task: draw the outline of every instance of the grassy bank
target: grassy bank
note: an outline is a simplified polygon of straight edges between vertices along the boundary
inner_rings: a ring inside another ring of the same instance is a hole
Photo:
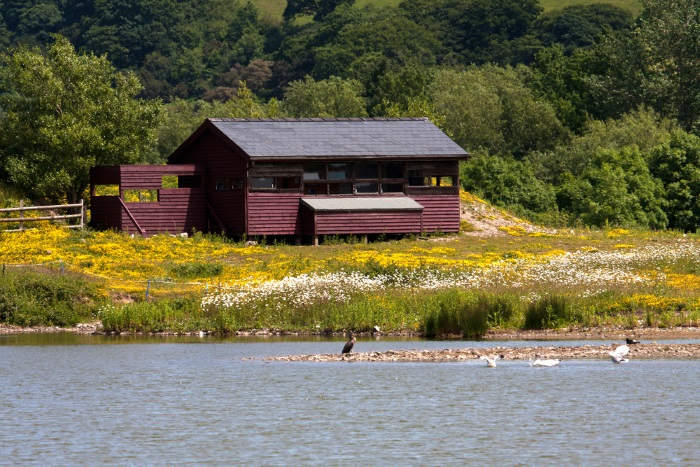
[[[49,269],[41,269],[33,271],[4,271],[0,276],[0,323],[22,326],[48,325],[66,327],[85,321],[94,320],[97,305],[100,301],[100,293],[96,283],[76,274],[61,274]]]
[[[336,332],[346,329],[369,330],[378,325],[385,333],[406,330],[433,336],[479,336],[487,329],[531,329],[576,326],[667,326],[700,324],[700,243],[697,235],[617,229],[600,230],[568,230],[557,233],[528,232],[513,226],[503,229],[501,237],[482,238],[463,234],[426,240],[414,238],[366,244],[333,242],[317,247],[274,244],[252,246],[213,236],[132,238],[113,232],[75,232],[49,228],[16,234],[0,234],[0,264],[46,264],[42,271],[10,279],[7,272],[0,298],[6,304],[0,322],[23,325],[42,324],[67,325],[99,316],[107,330],[122,332],[195,332],[201,330],[225,332],[265,328],[291,331]]]

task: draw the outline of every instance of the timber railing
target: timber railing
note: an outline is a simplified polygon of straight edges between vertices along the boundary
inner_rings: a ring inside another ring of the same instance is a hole
[[[26,224],[32,225],[32,223],[42,221],[62,221],[67,222],[61,226],[68,228],[84,228],[85,202],[81,199],[79,203],[73,204],[50,205],[36,206],[24,206],[22,201],[20,201],[20,206],[15,208],[0,208],[0,216],[4,213],[17,214],[17,217],[0,217],[0,225],[4,223],[13,223],[19,226],[14,229],[4,229],[3,232],[19,232],[27,229]],[[23,216],[26,211],[39,211],[40,216]],[[47,211],[49,215],[42,215],[42,211]],[[65,214],[59,214],[56,212],[69,212]],[[77,222],[71,223],[74,218]],[[71,212],[76,210],[80,212]]]

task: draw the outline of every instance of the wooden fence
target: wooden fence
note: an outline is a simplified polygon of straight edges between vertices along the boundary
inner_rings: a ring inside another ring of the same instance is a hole
[[[18,217],[0,217],[0,222],[1,223],[13,223],[18,225],[18,228],[12,229],[5,229],[4,232],[16,232],[26,230],[25,224],[41,221],[54,221],[61,220],[67,222],[63,226],[69,228],[78,228],[82,229],[84,226],[84,219],[85,209],[84,202],[81,198],[80,203],[74,204],[34,206],[24,206],[22,201],[20,201],[20,206],[15,208],[4,208],[0,209],[0,216],[4,213],[18,213]],[[28,211],[39,211],[39,214],[47,214],[34,217],[25,217],[24,213]],[[58,214],[57,212],[68,212],[64,214]],[[74,218],[77,222],[71,223]],[[40,211],[46,211],[49,213],[43,213]],[[71,212],[76,210],[80,212]]]

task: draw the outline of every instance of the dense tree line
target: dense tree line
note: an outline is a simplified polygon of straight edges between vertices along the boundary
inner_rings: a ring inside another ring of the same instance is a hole
[[[700,224],[699,121],[700,99],[700,0],[644,0],[640,17],[610,5],[571,6],[544,14],[536,0],[406,0],[394,8],[358,8],[352,0],[289,0],[280,23],[262,18],[251,2],[214,0],[127,0],[67,2],[63,0],[0,0],[0,45],[8,51],[0,56],[0,177],[31,195],[52,199],[77,196],[86,177],[75,180],[57,169],[67,159],[67,173],[78,174],[92,163],[163,160],[207,116],[428,116],[474,156],[462,169],[463,185],[492,201],[544,222],[597,225],[612,224],[696,230]],[[83,106],[103,109],[114,107],[105,122],[79,108]],[[36,185],[37,172],[56,166],[56,172]],[[90,79],[82,77],[86,66],[96,68]],[[34,82],[22,71],[34,69]],[[46,136],[23,143],[34,133]],[[39,92],[42,78],[49,84]],[[59,100],[67,108],[56,111]],[[86,82],[75,86],[78,76]]]

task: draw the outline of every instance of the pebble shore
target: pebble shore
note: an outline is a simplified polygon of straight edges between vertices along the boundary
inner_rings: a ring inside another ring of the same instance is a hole
[[[577,359],[609,359],[608,351],[613,350],[615,346],[607,345],[585,345],[570,347],[547,346],[539,347],[504,347],[447,349],[435,350],[393,350],[381,352],[361,352],[342,355],[335,354],[293,355],[270,357],[265,360],[271,361],[350,362],[457,362],[477,359],[483,355],[503,355],[504,360],[527,360],[535,358],[568,360]],[[629,359],[700,359],[700,344],[672,344],[643,343],[630,346]],[[623,341],[615,345],[622,345]]]

